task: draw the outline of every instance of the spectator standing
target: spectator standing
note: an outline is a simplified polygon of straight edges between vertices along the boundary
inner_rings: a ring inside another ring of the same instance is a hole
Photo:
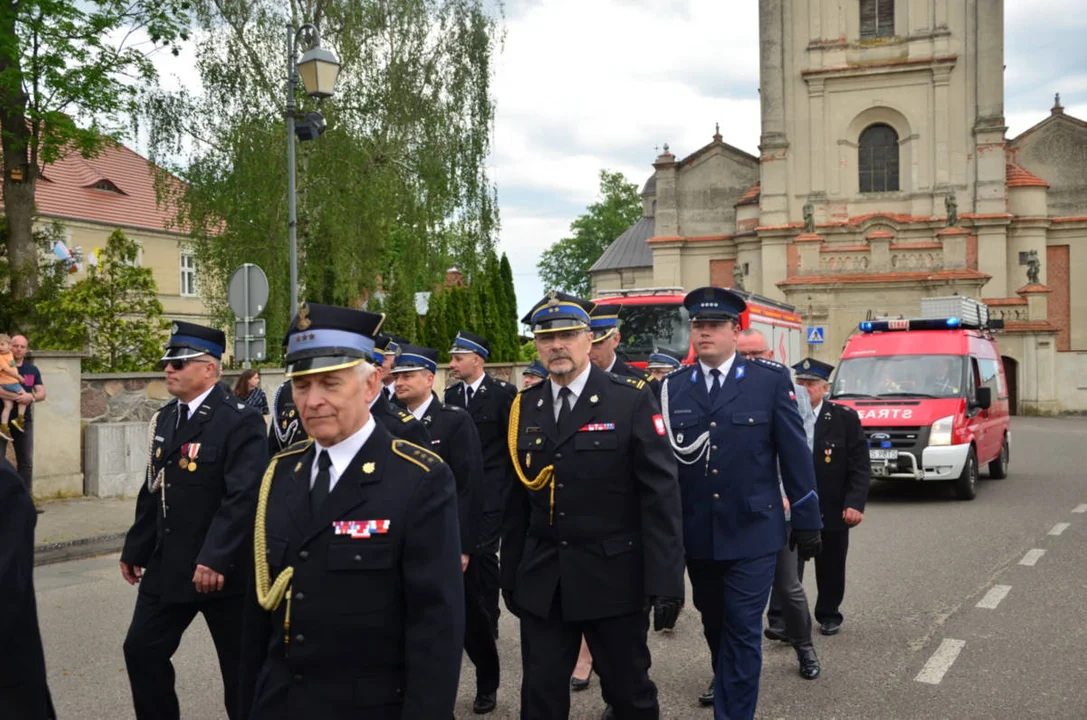
[[[15,335],[11,342],[11,351],[21,378],[25,393],[18,395],[0,389],[0,398],[13,400],[18,403],[27,406],[22,429],[13,429],[12,437],[17,469],[27,488],[28,493],[33,497],[32,485],[33,471],[33,429],[31,403],[45,401],[46,391],[39,369],[25,359],[28,353],[28,339],[22,335]],[[0,457],[6,456],[8,442],[0,438]],[[40,507],[37,512],[42,513]]]
[[[269,408],[266,395],[260,386],[261,378],[258,370],[245,369],[239,378],[233,389],[233,393],[246,404],[259,410],[265,418],[269,415]]]

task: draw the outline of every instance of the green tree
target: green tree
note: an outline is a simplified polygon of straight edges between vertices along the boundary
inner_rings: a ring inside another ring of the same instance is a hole
[[[176,55],[175,41],[185,40],[190,0],[95,0],[89,3],[60,0],[1,0],[0,5],[0,140],[3,160],[2,192],[8,225],[7,248],[13,298],[25,299],[34,293],[38,280],[38,249],[34,241],[35,193],[43,167],[70,152],[90,157],[122,135],[118,119],[135,108],[138,83],[154,81],[156,74],[149,55],[169,46]],[[85,127],[78,126],[76,118],[81,118]]]
[[[539,274],[546,288],[559,290],[587,298],[591,292],[589,269],[613,241],[642,216],[642,205],[637,186],[629,182],[622,173],[600,170],[599,198],[581,215],[570,224],[571,236],[560,240],[543,252],[537,266]]]
[[[42,328],[44,342],[54,345],[88,348],[89,356],[83,360],[83,370],[89,372],[122,372],[154,369],[158,364],[168,323],[164,318],[152,270],[135,265],[140,245],[126,237],[119,228],[111,234],[101,255],[97,268],[90,267],[86,278],[46,302],[45,312],[50,316],[66,318],[65,327]]]
[[[447,294],[444,290],[439,288],[430,295],[427,311],[422,327],[422,336],[421,343],[425,346],[438,350],[441,358],[446,359],[450,343],[451,334],[447,332],[446,319]]]
[[[505,253],[501,257],[499,274],[502,293],[501,332],[506,344],[505,349],[506,356],[510,362],[520,358],[519,347],[519,318],[511,265]]]
[[[498,220],[494,189],[486,170],[493,124],[492,57],[502,39],[488,0],[261,0],[222,2],[198,1],[197,20],[202,31],[196,61],[203,94],[152,92],[145,97],[145,116],[154,157],[164,166],[172,156],[184,158],[173,170],[188,183],[182,186],[159,185],[160,192],[177,202],[179,225],[191,233],[207,302],[226,319],[226,290],[232,270],[245,261],[259,264],[269,276],[271,292],[265,315],[272,337],[288,322],[289,294],[286,153],[286,135],[283,121],[284,37],[286,23],[312,22],[320,27],[322,46],[334,51],[342,64],[335,95],[319,105],[329,128],[318,140],[297,144],[298,258],[301,299],[352,305],[383,277],[385,292],[402,297],[435,287],[451,263],[470,271],[493,244]],[[316,103],[299,92],[299,114],[317,109]],[[401,322],[389,306],[389,328]]]

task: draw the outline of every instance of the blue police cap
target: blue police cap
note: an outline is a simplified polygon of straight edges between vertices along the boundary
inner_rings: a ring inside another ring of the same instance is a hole
[[[395,374],[420,370],[426,370],[432,373],[436,372],[439,355],[438,350],[415,345],[407,344],[401,347],[401,351],[396,360],[390,374]]]
[[[711,286],[706,286],[691,291],[685,297],[683,303],[688,312],[690,321],[701,320],[731,320],[738,321],[741,314],[747,307],[746,302],[738,294],[722,288]]]
[[[805,379],[829,381],[831,374],[834,370],[834,366],[820,361],[813,358],[806,358],[792,366],[793,369],[796,373],[796,379]]]
[[[590,328],[590,314],[594,305],[590,301],[557,291],[552,291],[537,303],[520,322],[531,327],[533,334]]]
[[[599,342],[609,337],[619,329],[619,312],[621,306],[613,304],[596,304],[590,312],[590,326],[593,332],[593,343]]]
[[[522,375],[533,375],[547,380],[549,374],[547,370],[537,358],[529,364],[522,373]]]
[[[454,340],[449,353],[456,354],[475,353],[481,356],[485,360],[489,357],[490,349],[489,342],[483,337],[459,330]]]
[[[681,367],[681,361],[668,353],[655,349],[653,353],[649,355],[646,367],[648,369],[664,369],[673,370]]]
[[[377,366],[382,366],[387,355],[395,357],[400,354],[400,345],[389,335],[382,333],[378,333],[374,338],[374,347],[371,353],[370,361]]]
[[[331,371],[353,366],[374,359],[375,339],[384,320],[384,315],[365,311],[311,303],[303,303],[292,323],[292,331],[288,339],[285,376],[289,378],[302,375]]]
[[[225,335],[223,331],[184,321],[175,321],[171,327],[171,332],[162,360],[178,359],[182,360],[209,355],[221,360],[225,347]]]

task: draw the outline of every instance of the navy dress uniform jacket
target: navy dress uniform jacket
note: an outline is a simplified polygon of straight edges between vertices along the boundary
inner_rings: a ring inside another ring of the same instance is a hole
[[[309,493],[315,450],[310,440],[277,455],[267,502],[264,543],[272,580],[288,566],[292,567],[289,644],[284,643],[285,598],[274,613],[265,612],[252,597],[246,604],[243,693],[254,692],[250,713],[248,699],[243,699],[242,716],[255,719],[361,717],[371,720],[447,720],[454,712],[464,640],[464,593],[461,569],[455,482],[448,467],[433,452],[392,437],[380,423],[343,473],[315,517],[310,514]],[[337,532],[336,521],[376,522],[369,532]]]
[[[450,468],[456,481],[458,510],[462,554],[472,554],[477,548],[479,541],[479,527],[482,510],[483,460],[477,429],[468,414],[459,408],[443,405],[433,392],[431,402],[421,420],[431,438],[430,449],[439,455]]]
[[[424,425],[409,412],[401,406],[389,402],[382,389],[371,407],[371,414],[379,424],[383,425],[393,437],[402,439],[425,448],[430,448],[431,438]]]
[[[531,491],[518,480],[510,492],[502,541],[501,588],[513,592],[516,606],[541,618],[548,618],[556,590],[561,594],[562,619],[567,622],[601,619],[643,610],[647,597],[683,598],[684,588],[679,496],[675,460],[666,441],[655,397],[643,381],[618,377],[590,365],[589,376],[561,434],[557,431],[551,381],[544,382],[522,390],[516,434],[517,463],[530,481],[546,466],[554,465],[554,508],[550,508],[550,488]]]
[[[466,409],[476,425],[483,454],[484,481],[483,490],[483,513],[501,512],[513,480],[511,463],[507,448],[507,435],[509,424],[509,411],[517,392],[515,386],[497,379],[485,373],[482,382],[469,407],[465,407],[465,384],[459,381],[445,389],[444,404]]]
[[[820,417],[816,418],[813,456],[824,529],[839,530],[848,528],[841,516],[846,507],[864,511],[870,483],[871,469],[868,443],[858,414],[851,408],[824,400],[820,412]]]
[[[0,587],[4,588],[0,598],[0,715],[9,720],[42,720],[56,718],[47,683],[46,668],[37,614],[33,577],[34,534],[37,516],[34,506],[21,478],[5,459],[0,459]]]
[[[306,432],[302,426],[300,414],[293,401],[292,385],[290,380],[286,380],[277,389],[273,397],[271,412],[272,417],[268,433],[268,456],[271,457],[294,444],[306,438]]]
[[[788,368],[770,361],[749,361],[737,355],[712,406],[700,363],[683,367],[666,376],[661,400],[675,446],[682,449],[700,442],[704,432],[709,434],[703,451],[690,454],[699,459],[691,464],[678,463],[683,506],[684,544],[688,558],[700,560],[732,560],[757,557],[778,552],[786,543],[786,528],[780,486],[792,504],[791,521],[795,529],[821,529],[814,471]]]
[[[152,494],[144,481],[138,494],[134,524],[126,537],[120,561],[146,568],[138,592],[152,594],[164,602],[196,602],[224,595],[244,593],[252,566],[251,533],[260,475],[267,462],[264,419],[259,411],[236,399],[217,384],[180,430],[175,430],[179,401],[172,401],[159,411],[151,449],[151,476],[164,469],[164,485]],[[191,581],[198,563],[225,576],[223,590],[200,595]],[[199,443],[195,456],[181,467],[183,449],[189,450],[192,443]],[[195,462],[196,470],[187,469],[189,462]]]

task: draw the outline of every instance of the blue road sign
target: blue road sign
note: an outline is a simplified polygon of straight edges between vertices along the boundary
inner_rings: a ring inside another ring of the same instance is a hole
[[[813,326],[808,329],[807,336],[807,344],[824,344],[824,331],[822,326]]]

